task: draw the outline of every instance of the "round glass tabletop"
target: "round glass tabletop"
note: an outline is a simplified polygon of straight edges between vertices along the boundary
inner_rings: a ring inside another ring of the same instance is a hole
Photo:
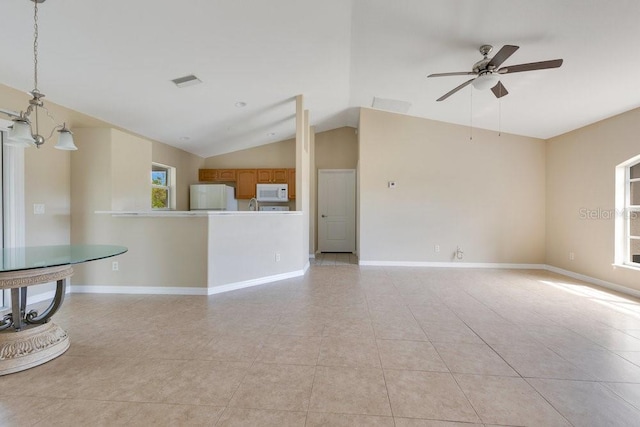
[[[127,248],[122,246],[108,245],[56,245],[54,246],[20,247],[14,248],[4,248],[0,249],[0,272],[6,272],[41,268],[75,264],[90,261],[111,257],[127,252]]]

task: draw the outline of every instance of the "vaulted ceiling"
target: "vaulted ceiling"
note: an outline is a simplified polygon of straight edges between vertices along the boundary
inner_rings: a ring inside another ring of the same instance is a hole
[[[548,138],[640,106],[640,85],[637,77],[640,66],[640,3],[636,0],[483,0],[116,0],[51,0],[39,5],[39,88],[51,101],[101,119],[134,132],[205,157],[290,138],[295,132],[293,96],[302,94],[317,132],[343,126],[357,126],[359,106],[371,107],[374,97],[410,103],[409,115],[542,138]],[[3,19],[0,29],[0,83],[28,92],[33,86],[33,2],[28,0],[3,0],[0,9]],[[472,65],[482,58],[477,48],[483,44],[495,45],[494,53],[506,43],[521,47],[504,65],[564,58],[562,68],[501,76],[510,94],[498,101],[490,91],[478,91],[469,86],[442,102],[435,99],[466,80],[465,76],[426,79],[429,73],[471,70]],[[178,89],[170,80],[190,74],[196,75],[203,83]]]

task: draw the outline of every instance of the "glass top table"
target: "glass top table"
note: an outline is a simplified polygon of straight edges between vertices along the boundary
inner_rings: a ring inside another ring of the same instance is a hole
[[[7,248],[0,249],[0,291],[11,290],[11,311],[5,314],[0,311],[0,376],[28,369],[46,362],[63,354],[69,347],[68,333],[51,321],[51,316],[56,313],[64,301],[68,280],[73,274],[73,265],[120,255],[128,251],[127,247],[111,245],[58,245],[50,246]],[[29,286],[42,284],[56,282],[55,295],[45,310],[27,309],[27,291]]]
[[[76,264],[110,257],[122,254],[126,252],[127,248],[122,246],[108,245],[58,245],[54,246],[23,247],[11,248],[2,248],[0,251],[0,272],[8,272]]]

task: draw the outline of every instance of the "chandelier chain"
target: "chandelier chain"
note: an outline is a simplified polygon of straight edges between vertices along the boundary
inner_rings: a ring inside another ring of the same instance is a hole
[[[38,92],[38,37],[39,33],[38,24],[38,1],[34,1],[35,6],[34,9],[34,41],[33,45],[34,61],[34,91]]]

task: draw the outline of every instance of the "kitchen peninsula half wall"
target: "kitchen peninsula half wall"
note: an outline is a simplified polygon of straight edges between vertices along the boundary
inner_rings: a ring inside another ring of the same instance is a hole
[[[120,257],[117,271],[113,270],[111,263],[98,263],[80,266],[73,277],[72,292],[107,293],[209,295],[303,275],[310,263],[300,250],[303,228],[302,213],[294,211],[290,212],[194,212],[106,211],[95,213],[94,224],[102,230],[102,242],[116,241],[129,248],[129,252]]]
[[[304,225],[302,212],[256,212],[188,211],[189,185],[198,182],[198,170],[202,169],[203,161],[195,156],[116,129],[108,128],[80,128],[75,131],[74,139],[79,149],[71,156],[71,244],[115,244],[128,247],[130,251],[118,258],[116,266],[107,260],[79,266],[71,280],[71,292],[208,295],[304,274],[308,264],[307,254],[302,243],[308,230]],[[177,211],[151,210],[151,162],[156,162],[177,166]]]

